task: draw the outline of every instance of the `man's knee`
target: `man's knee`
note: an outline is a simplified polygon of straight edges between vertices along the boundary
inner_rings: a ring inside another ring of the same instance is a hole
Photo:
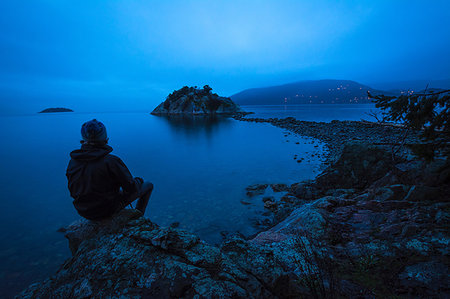
[[[142,186],[141,193],[144,194],[149,193],[153,190],[154,186],[151,182],[149,182],[145,181]]]

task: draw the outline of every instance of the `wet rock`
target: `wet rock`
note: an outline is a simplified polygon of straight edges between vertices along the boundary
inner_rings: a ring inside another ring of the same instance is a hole
[[[307,181],[308,182],[303,182],[291,185],[290,192],[298,198],[301,199],[307,200],[311,200],[317,197],[318,195],[317,196],[318,191],[314,185]]]
[[[249,205],[252,203],[246,200],[242,199],[240,201],[241,204],[245,205]]]
[[[296,197],[292,195],[288,194],[283,195],[280,199],[281,202],[290,203],[288,204],[293,204],[300,203],[300,200]]]
[[[284,192],[289,190],[289,188],[286,184],[282,184],[278,183],[280,184],[272,184],[270,185],[273,191],[276,192]]]
[[[265,196],[267,197],[263,197],[262,201],[265,203],[270,201],[271,202],[275,202],[275,198],[272,196]]]
[[[247,196],[252,197],[257,195],[261,195],[265,193],[265,191],[268,186],[268,184],[256,184],[246,187],[247,195]]]
[[[266,198],[266,201],[264,201],[264,208],[265,208],[272,211],[276,211],[277,209],[277,203],[271,200]]]

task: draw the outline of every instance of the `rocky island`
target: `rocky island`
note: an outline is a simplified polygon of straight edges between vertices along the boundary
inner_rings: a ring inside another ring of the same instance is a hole
[[[196,87],[191,87],[185,86],[182,88],[173,92],[167,96],[166,100],[156,107],[151,113],[154,115],[211,115],[215,114],[226,115],[233,115],[242,111],[240,107],[229,98],[219,96],[215,93],[210,92],[213,89],[206,84],[201,90]]]
[[[39,112],[40,113],[47,113],[64,112],[74,112],[73,110],[66,108],[56,107],[58,108],[47,108]]]

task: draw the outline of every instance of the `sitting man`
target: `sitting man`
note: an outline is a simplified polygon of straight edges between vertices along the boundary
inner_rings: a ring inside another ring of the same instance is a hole
[[[137,177],[133,178],[129,170],[119,157],[110,154],[113,149],[107,144],[108,140],[105,126],[100,122],[94,119],[83,124],[81,130],[81,134],[83,139],[81,149],[72,151],[70,155],[71,159],[68,165],[66,173],[68,180],[68,187],[71,195],[74,199],[73,204],[80,215],[85,218],[91,220],[99,220],[110,217],[115,213],[123,209],[132,202],[139,198],[135,208],[144,214],[146,208],[153,189],[153,184],[149,182],[144,182],[142,178]]]

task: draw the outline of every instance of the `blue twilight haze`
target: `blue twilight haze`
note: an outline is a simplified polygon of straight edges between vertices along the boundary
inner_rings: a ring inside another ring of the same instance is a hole
[[[429,1],[279,1],[75,1],[63,0],[19,1],[0,1],[0,113],[24,111],[33,112],[49,106],[68,106],[78,111],[152,110],[171,91],[185,85],[211,85],[218,94],[230,95],[246,88],[278,84],[299,80],[329,78],[354,80],[367,84],[382,82],[421,79],[448,79],[450,67],[450,1]]]

